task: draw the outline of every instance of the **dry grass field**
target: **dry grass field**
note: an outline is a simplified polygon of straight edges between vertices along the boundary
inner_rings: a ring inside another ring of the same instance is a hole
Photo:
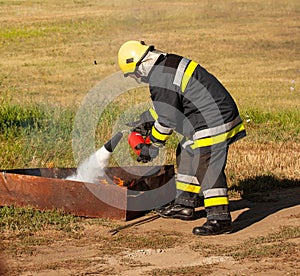
[[[107,230],[125,223],[109,221],[77,218],[67,222],[67,229],[54,227],[46,221],[41,227],[29,227],[30,222],[12,224],[4,218],[23,216],[19,214],[8,215],[2,211],[0,229],[1,236],[0,247],[3,261],[0,265],[0,274],[15,275],[298,275],[300,271],[299,262],[300,218],[300,86],[300,2],[296,0],[264,0],[187,1],[105,0],[86,1],[78,0],[0,0],[0,112],[0,124],[3,128],[1,117],[11,106],[30,111],[35,104],[45,106],[54,113],[54,120],[49,123],[49,127],[62,123],[72,129],[74,121],[68,116],[75,113],[87,93],[98,83],[119,70],[117,63],[117,53],[120,46],[126,40],[143,40],[161,50],[180,54],[198,62],[219,78],[235,98],[246,124],[248,136],[232,146],[229,155],[227,170],[236,233],[226,236],[222,235],[214,238],[202,238],[191,236],[192,227],[204,223],[204,217],[192,222],[172,221],[161,219],[124,230],[112,237]],[[71,150],[72,136],[36,130],[26,138],[7,135],[0,129],[1,168],[75,166]],[[148,90],[137,89],[126,93],[116,100],[116,109],[111,108],[99,124],[99,145],[107,140],[119,114],[139,104],[149,101]],[[167,150],[168,154],[167,163],[175,162],[173,147],[176,141],[171,140]],[[122,164],[128,160],[120,159]]]

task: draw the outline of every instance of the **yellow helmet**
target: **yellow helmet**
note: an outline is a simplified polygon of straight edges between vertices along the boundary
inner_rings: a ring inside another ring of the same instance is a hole
[[[141,62],[148,52],[154,50],[154,46],[150,46],[146,45],[143,41],[139,42],[140,41],[126,41],[120,48],[118,54],[118,63],[120,68],[123,72],[125,77],[126,76],[131,73],[134,73]]]

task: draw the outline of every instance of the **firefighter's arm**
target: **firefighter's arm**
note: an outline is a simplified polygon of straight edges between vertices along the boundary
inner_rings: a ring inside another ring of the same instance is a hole
[[[148,136],[156,119],[157,119],[157,114],[152,107],[148,110],[147,110],[140,115],[138,120],[133,122],[128,123],[125,125],[132,127],[131,131],[140,133],[141,135],[145,137]]]
[[[150,109],[151,116],[152,116],[155,120],[150,130],[150,136],[149,134],[150,139],[147,138],[145,142],[138,145],[137,148],[139,151],[139,156],[137,160],[138,162],[142,162],[145,163],[153,160],[159,153],[159,148],[165,145],[166,142],[170,135],[172,134],[173,130],[172,128],[169,128],[160,123],[159,120],[158,116],[154,109]]]
[[[137,145],[136,148],[139,152],[139,156],[137,159],[138,162],[141,162],[146,163],[153,160],[155,158],[156,158],[159,153],[159,148],[164,146],[167,140],[172,133],[173,129],[166,127],[161,124],[160,124],[158,120],[156,120],[153,125],[150,134],[150,141],[146,141]]]
[[[157,113],[155,122],[151,129],[150,138],[153,143],[160,146],[165,144],[165,143],[169,138],[173,131],[176,127],[178,118],[178,115],[180,111],[180,107],[178,94],[174,91],[160,87],[150,87],[151,97],[156,113]]]
[[[153,125],[150,134],[150,139],[153,144],[159,147],[164,146],[166,142],[169,138],[173,131],[173,129],[166,126],[161,123],[157,120],[156,120]]]
[[[159,153],[159,148],[163,146],[168,138],[172,134],[172,129],[165,126],[158,122],[158,116],[156,112],[152,107],[150,109],[141,114],[139,120],[135,122],[126,125],[133,126],[133,128],[129,136],[128,141],[130,145],[134,150],[138,156],[137,161],[140,162],[146,163],[153,160]]]
[[[150,141],[147,142],[151,142],[154,144],[159,147],[163,146],[173,131],[173,129],[166,126],[162,123],[159,122],[158,114],[156,113],[155,109],[151,108],[150,109],[144,112],[140,115],[140,119],[136,122],[134,122],[135,125],[131,132],[137,132],[141,134],[142,136],[147,137],[145,136],[150,136]]]

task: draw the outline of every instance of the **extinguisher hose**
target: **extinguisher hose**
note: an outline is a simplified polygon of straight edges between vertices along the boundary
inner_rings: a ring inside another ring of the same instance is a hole
[[[112,153],[122,138],[123,136],[123,131],[119,131],[121,132],[116,133],[104,146],[106,150]]]

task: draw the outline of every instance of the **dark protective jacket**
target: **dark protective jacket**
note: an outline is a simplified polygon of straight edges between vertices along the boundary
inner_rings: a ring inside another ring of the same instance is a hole
[[[239,115],[238,109],[233,99],[224,86],[211,74],[201,66],[195,62],[186,58],[172,54],[167,54],[166,56],[162,55],[157,61],[150,72],[148,79],[151,96],[157,117],[150,135],[152,142],[157,143],[163,143],[167,140],[173,129],[187,137],[187,142],[184,144],[192,149],[210,150],[211,147],[218,146],[225,146],[245,136],[246,134],[243,123]]]

